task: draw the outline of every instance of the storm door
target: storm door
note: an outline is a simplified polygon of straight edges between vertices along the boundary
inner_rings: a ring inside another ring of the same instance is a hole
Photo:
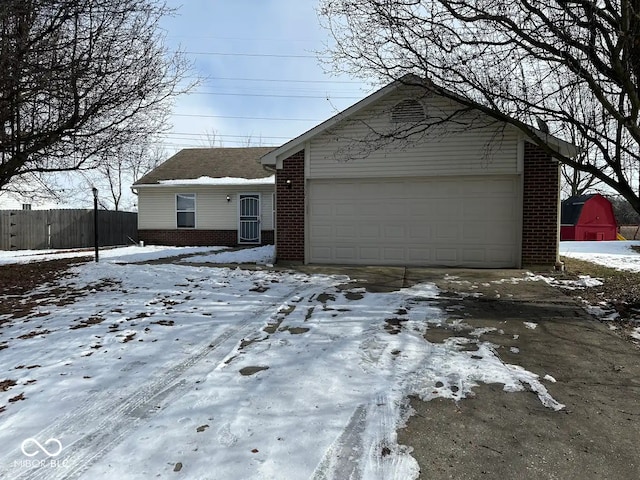
[[[261,241],[260,222],[261,224],[260,213],[260,194],[239,194],[239,237],[238,242],[244,244],[259,244]]]

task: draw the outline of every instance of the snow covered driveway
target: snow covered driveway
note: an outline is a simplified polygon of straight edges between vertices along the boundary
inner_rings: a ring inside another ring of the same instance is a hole
[[[553,409],[563,408],[547,392],[537,376],[517,366],[503,363],[477,333],[477,351],[465,348],[470,339],[453,337],[441,344],[428,343],[424,331],[443,322],[445,317],[432,300],[438,293],[434,285],[424,284],[390,293],[371,293],[362,288],[344,287],[348,278],[273,271],[212,268],[175,264],[144,265],[118,264],[114,261],[74,267],[72,276],[36,290],[38,304],[28,316],[12,318],[0,326],[0,469],[1,478],[150,478],[180,472],[187,478],[232,479],[346,479],[410,479],[418,476],[418,466],[408,450],[396,443],[396,431],[406,417],[406,396],[464,398],[478,382],[499,382],[507,392],[526,389],[536,392],[544,405]],[[72,300],[59,301],[59,291],[75,291]]]

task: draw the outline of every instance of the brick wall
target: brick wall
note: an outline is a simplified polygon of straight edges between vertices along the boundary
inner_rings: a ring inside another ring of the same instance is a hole
[[[238,232],[235,230],[221,230],[178,229],[174,230],[138,230],[138,239],[145,242],[145,244],[184,246],[238,246]],[[274,243],[274,232],[271,230],[261,232],[262,240],[263,245]]]
[[[522,245],[522,266],[555,266],[557,259],[558,222],[559,180],[559,165],[537,146],[525,141],[524,156],[523,218]]]
[[[276,257],[278,261],[284,261],[303,262],[305,249],[304,217],[305,213],[304,150],[303,150],[283,160],[283,168],[276,173],[276,199],[277,203],[276,214]],[[288,179],[291,183],[287,184]]]

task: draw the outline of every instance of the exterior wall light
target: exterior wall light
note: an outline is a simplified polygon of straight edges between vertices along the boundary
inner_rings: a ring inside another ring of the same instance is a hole
[[[292,182],[291,179],[287,179],[285,183],[286,183],[287,188],[289,188],[289,190],[292,186]]]
[[[229,202],[231,201],[231,199],[230,195],[227,195],[226,197],[226,201]]]

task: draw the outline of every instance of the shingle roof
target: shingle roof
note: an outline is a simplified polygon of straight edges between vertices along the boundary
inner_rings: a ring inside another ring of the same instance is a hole
[[[578,221],[585,202],[594,196],[594,194],[589,194],[585,195],[573,196],[561,202],[561,224],[566,225],[575,225]]]
[[[276,147],[221,148],[195,148],[183,149],[134,183],[134,185],[156,184],[163,180],[195,179],[205,176],[216,178],[229,177],[250,179],[263,178],[273,174],[264,169],[258,160]]]

